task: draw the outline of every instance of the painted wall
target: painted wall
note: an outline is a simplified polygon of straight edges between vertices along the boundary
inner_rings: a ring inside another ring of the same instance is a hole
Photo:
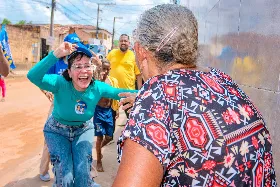
[[[21,65],[24,65],[24,68],[30,68],[32,63],[38,60],[40,54],[38,48],[36,48],[40,46],[40,28],[35,26],[36,27],[30,26],[17,26],[7,25],[7,31],[11,50],[13,59],[17,67],[21,68]]]
[[[274,159],[278,183],[280,185],[280,85],[279,81],[280,77],[280,0],[181,0],[180,3],[188,7],[193,11],[199,22],[200,57],[199,63],[208,66],[218,68],[231,75],[234,79],[251,98],[263,115],[270,132],[272,138]]]

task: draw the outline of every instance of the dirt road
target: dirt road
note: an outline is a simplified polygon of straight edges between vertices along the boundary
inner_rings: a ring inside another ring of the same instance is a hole
[[[9,187],[37,187],[52,186],[52,181],[48,182],[40,182],[38,174],[43,142],[43,135],[42,130],[46,119],[50,104],[46,97],[42,94],[38,88],[33,85],[24,77],[11,78],[6,80],[7,88],[7,95],[5,103],[0,102],[0,135],[1,139],[0,144],[0,186]],[[111,185],[116,173],[118,165],[116,161],[116,144],[112,144],[104,148],[104,173],[99,173],[99,175],[95,181],[104,187],[111,186]],[[118,118],[117,124],[124,124],[125,120],[125,116],[123,113],[119,119]],[[117,126],[115,138],[115,142],[116,142],[122,127]],[[96,159],[95,151],[93,149],[94,157]],[[53,177],[52,172],[50,177]]]

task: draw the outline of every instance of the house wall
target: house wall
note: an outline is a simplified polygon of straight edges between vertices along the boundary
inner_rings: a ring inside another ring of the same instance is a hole
[[[40,27],[34,26],[36,27],[30,26],[19,26],[7,25],[6,27],[8,35],[10,47],[13,59],[15,63],[19,68],[22,66],[26,66],[26,68],[29,64],[31,67],[32,62],[36,62],[39,58],[40,52],[39,54],[40,38]]]

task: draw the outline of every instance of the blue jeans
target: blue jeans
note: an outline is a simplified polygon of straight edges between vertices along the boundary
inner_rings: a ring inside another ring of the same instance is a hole
[[[94,134],[94,128],[92,122],[88,121],[79,126],[70,126],[64,125],[55,120],[51,115],[47,121],[44,128],[44,134],[45,138],[49,151],[50,155],[50,159],[53,166],[53,170],[55,177],[53,187],[90,187],[94,186],[94,182],[91,177],[92,149]]]

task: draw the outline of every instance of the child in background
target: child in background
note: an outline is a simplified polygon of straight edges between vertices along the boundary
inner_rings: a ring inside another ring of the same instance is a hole
[[[0,85],[2,93],[2,99],[0,101],[3,102],[5,101],[6,89],[5,81],[4,80],[4,76],[0,75]]]
[[[103,166],[102,165],[102,161],[101,161],[103,156],[101,152],[101,148],[108,144],[109,142],[113,140],[113,135],[115,128],[115,119],[118,118],[118,101],[106,98],[101,98],[95,109],[94,120],[95,136],[97,136],[96,146],[97,160],[96,170],[99,172],[104,172]],[[102,61],[101,76],[101,80],[99,81],[102,81],[114,87],[118,88],[118,83],[116,79],[112,77],[108,76],[110,69],[110,63],[108,60],[104,59]]]

